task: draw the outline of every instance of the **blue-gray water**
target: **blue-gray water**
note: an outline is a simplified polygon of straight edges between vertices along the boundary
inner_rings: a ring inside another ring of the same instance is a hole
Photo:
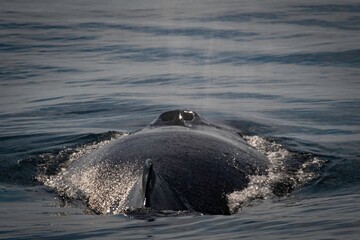
[[[58,239],[107,238],[111,239],[144,238],[164,239],[175,238],[210,239],[359,239],[360,235],[360,7],[359,1],[289,1],[253,1],[164,1],[29,1],[5,0],[0,3],[0,239],[41,238]],[[192,216],[158,217],[153,221],[135,220],[122,215],[91,215],[80,203],[64,201],[52,190],[35,180],[39,172],[56,172],[60,161],[68,159],[72,151],[108,139],[109,131],[129,132],[143,128],[162,112],[178,108],[193,109],[210,121],[231,126],[247,134],[274,142],[285,149],[322,160],[323,164],[311,180],[285,197],[258,199],[231,216]]]

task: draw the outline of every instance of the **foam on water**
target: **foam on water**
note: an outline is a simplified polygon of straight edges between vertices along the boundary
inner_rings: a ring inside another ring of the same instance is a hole
[[[244,136],[244,139],[254,148],[265,155],[269,160],[271,165],[266,176],[250,176],[250,181],[247,188],[246,188],[241,191],[236,191],[227,195],[228,199],[228,204],[231,211],[233,213],[237,212],[241,208],[252,204],[253,200],[258,199],[265,199],[289,194],[293,189],[298,189],[317,177],[317,174],[313,171],[310,170],[314,168],[319,168],[323,165],[324,161],[316,157],[310,156],[303,158],[301,163],[298,163],[299,168],[289,170],[288,163],[294,160],[296,153],[293,153],[284,148],[281,144],[267,140],[259,136]]]
[[[90,209],[101,214],[114,213],[118,213],[118,207],[125,204],[122,202],[118,202],[118,198],[124,200],[127,195],[136,180],[132,177],[134,173],[140,171],[137,169],[115,169],[111,168],[105,163],[95,166],[88,165],[84,166],[81,166],[81,174],[74,174],[73,172],[69,172],[67,167],[72,163],[80,158],[84,155],[104,146],[117,139],[127,135],[123,133],[114,133],[111,138],[99,142],[95,142],[74,148],[68,148],[61,151],[57,155],[45,154],[41,157],[51,158],[54,165],[55,163],[59,164],[60,171],[53,175],[49,175],[42,171],[37,177],[37,180],[44,183],[44,185],[54,189],[58,192],[60,196],[70,199],[80,199],[87,203]],[[99,176],[106,176],[100,186],[94,180]],[[64,156],[67,156],[67,160],[61,163],[59,160],[64,158]]]

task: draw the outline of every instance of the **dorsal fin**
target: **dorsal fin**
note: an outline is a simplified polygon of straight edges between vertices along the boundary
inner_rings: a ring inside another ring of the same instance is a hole
[[[145,163],[143,168],[142,183],[143,205],[143,207],[151,207],[151,202],[150,202],[152,191],[153,193],[156,178],[155,173],[153,167],[153,163],[150,158],[145,161]]]

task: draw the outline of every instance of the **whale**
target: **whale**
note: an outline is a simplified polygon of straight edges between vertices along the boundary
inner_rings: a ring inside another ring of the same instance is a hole
[[[186,109],[177,109],[162,113],[152,122],[144,128],[114,140],[96,149],[69,163],[65,170],[58,175],[56,180],[61,182],[63,187],[57,189],[63,194],[71,198],[79,198],[85,201],[91,210],[99,214],[116,213],[121,213],[128,209],[145,209],[200,212],[204,214],[227,215],[232,213],[228,203],[227,195],[235,191],[240,191],[247,187],[251,176],[258,175],[266,175],[269,168],[269,160],[262,154],[249,145],[238,132],[229,128],[218,126],[209,122],[194,111]]]

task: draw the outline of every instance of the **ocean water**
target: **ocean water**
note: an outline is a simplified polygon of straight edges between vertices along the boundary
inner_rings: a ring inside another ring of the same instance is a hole
[[[360,234],[360,3],[354,0],[344,1],[236,0],[222,1],[203,0],[195,1],[82,1],[2,0],[0,7],[0,239],[79,239],[88,238],[117,239],[184,239],[359,239]],[[230,216],[221,216],[197,214],[181,214],[168,216],[134,217],[123,214],[97,215],[92,213],[84,203],[58,195],[56,187],[46,181],[59,173],[65,164],[121,135],[144,128],[161,113],[172,109],[192,109],[212,123],[233,128],[242,133],[245,139],[259,151],[263,153],[278,167],[289,158],[298,163],[292,172],[275,171],[271,180],[290,187],[284,194],[269,193],[265,179],[253,179],[251,186],[244,191],[231,194],[229,198],[238,210]]]

